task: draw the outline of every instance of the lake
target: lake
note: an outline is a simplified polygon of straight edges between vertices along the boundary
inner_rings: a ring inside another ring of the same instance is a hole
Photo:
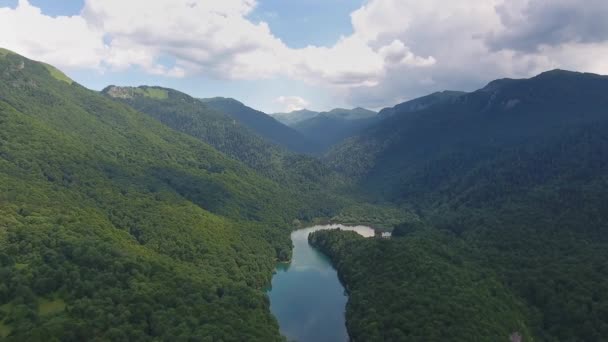
[[[345,324],[345,307],[348,298],[335,270],[327,257],[313,248],[308,243],[308,237],[309,233],[319,230],[339,228],[345,230],[355,231],[366,237],[374,237],[374,229],[365,226],[349,227],[338,225],[324,225],[297,230],[290,235],[294,245],[292,261],[288,264],[279,264],[272,280],[272,286],[268,293],[272,312],[279,322],[281,333],[291,341],[306,342],[337,342],[349,340]]]

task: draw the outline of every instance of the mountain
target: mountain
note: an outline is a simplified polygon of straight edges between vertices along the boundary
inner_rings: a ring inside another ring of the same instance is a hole
[[[176,130],[189,135],[212,146],[228,156],[244,163],[261,175],[278,183],[283,187],[291,189],[296,192],[301,200],[300,207],[300,218],[312,219],[317,216],[333,216],[335,209],[342,200],[334,196],[345,182],[338,174],[317,159],[310,156],[294,153],[268,141],[232,117],[208,106],[208,104],[176,90],[157,87],[125,87],[109,86],[101,92],[114,100],[126,104]]]
[[[272,178],[279,178],[272,166],[288,152],[279,146],[263,138],[248,127],[225,113],[211,108],[206,104],[188,95],[172,89],[156,87],[141,86],[136,88],[130,87],[109,86],[101,92],[106,95],[121,102],[125,103],[139,111],[152,117],[172,128],[192,136],[214,147],[225,154]]]
[[[414,177],[417,171],[422,178],[422,167],[447,157],[457,155],[475,162],[489,156],[494,157],[498,151],[536,141],[542,141],[574,129],[607,120],[603,107],[608,101],[602,94],[607,88],[606,77],[557,70],[547,72],[530,79],[494,81],[478,91],[459,96],[450,101],[437,104],[418,112],[398,112],[333,150],[327,159],[345,173],[364,180],[371,188],[387,179],[403,181],[405,177]],[[389,191],[392,197],[412,194],[391,184],[386,187],[375,189],[379,192]],[[434,189],[449,178],[436,178],[437,184],[427,184]],[[454,177],[468,169],[455,168],[450,171]]]
[[[348,304],[349,330],[370,339],[408,336],[414,340],[428,340],[433,331],[433,322],[423,322],[424,317],[470,317],[465,309],[483,302],[486,316],[473,318],[491,324],[502,339],[518,335],[544,341],[570,340],[587,341],[600,340],[608,334],[605,312],[608,302],[608,274],[604,265],[608,264],[608,112],[608,76],[553,70],[529,79],[505,79],[493,81],[480,90],[413,112],[399,111],[332,150],[327,157],[331,164],[360,183],[361,191],[377,201],[393,202],[416,210],[421,222],[406,222],[396,227],[391,240],[372,242],[348,238],[344,232],[319,233],[313,242],[331,256],[346,286],[351,289],[353,303]],[[422,316],[414,303],[421,301],[433,291],[439,291],[430,302],[433,308]],[[462,329],[445,328],[463,336],[479,336],[464,323]],[[414,330],[403,328],[417,323],[428,335],[412,335]],[[409,293],[401,293],[381,284],[399,284],[409,289]],[[459,294],[439,302],[434,301],[452,290]],[[419,317],[423,319],[401,324],[402,317]],[[380,285],[365,280],[381,278]],[[467,304],[449,304],[463,299]],[[415,263],[425,263],[424,269]]]
[[[270,312],[268,301],[263,289],[269,282],[277,258],[288,259],[290,247],[289,234],[291,222],[299,214],[298,196],[197,139],[174,130],[126,105],[77,84],[56,69],[4,50],[0,54],[0,275],[0,338],[7,341],[42,340],[199,340],[203,337],[218,340],[282,341],[277,324]],[[149,88],[143,91],[156,98],[165,98],[169,93]]]
[[[396,113],[409,113],[423,110],[439,103],[454,101],[459,97],[467,93],[464,92],[456,91],[442,91],[408,101],[391,108],[386,108],[380,111],[378,115],[382,118],[386,118],[392,116]]]
[[[228,98],[216,97],[217,98],[201,99],[204,104],[210,108],[226,114],[266,139],[270,141],[286,148],[294,152],[303,153],[307,153],[316,149],[315,143],[311,141],[295,130],[281,123],[269,115],[246,106],[240,102],[236,100]]]
[[[356,134],[363,129],[368,127],[377,121],[377,113],[363,108],[356,108],[351,110],[338,108],[327,112],[322,112],[313,118],[301,121],[292,126],[298,131],[311,140],[317,143],[319,147],[318,152],[323,152],[332,146]]]
[[[284,124],[288,126],[292,126],[302,121],[313,118],[319,114],[319,112],[312,111],[305,109],[301,110],[285,113],[279,113],[269,114],[274,118]]]

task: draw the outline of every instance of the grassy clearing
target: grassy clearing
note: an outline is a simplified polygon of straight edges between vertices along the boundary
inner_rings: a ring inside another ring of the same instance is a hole
[[[10,334],[12,330],[10,326],[6,325],[3,321],[0,321],[0,338],[4,338],[6,337]]]
[[[41,299],[39,302],[39,308],[38,306],[39,315],[43,316],[46,315],[53,314],[61,312],[65,310],[66,305],[64,301],[60,299],[51,300]]]

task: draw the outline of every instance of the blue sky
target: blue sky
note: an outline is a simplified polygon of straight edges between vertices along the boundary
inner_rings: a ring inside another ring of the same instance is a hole
[[[326,110],[336,107],[362,107],[378,109],[439,90],[476,90],[497,77],[528,77],[553,68],[608,74],[608,0],[587,0],[583,7],[578,0],[424,0],[86,0],[0,0],[0,46],[59,67],[77,82],[97,90],[109,85],[156,85],[174,88],[198,97],[222,96],[235,98],[266,113],[306,107],[315,110]]]
[[[212,97],[216,96],[233,97],[251,106],[271,112],[284,110],[283,105],[275,102],[278,96],[299,96],[306,99],[313,109],[322,110],[349,105],[330,96],[316,87],[282,77],[259,80],[231,80],[199,75],[177,79],[150,75],[135,68],[131,70],[118,72],[106,71],[102,73],[89,70],[66,70],[67,74],[78,82],[92,89],[100,90],[109,84],[134,86],[141,85],[159,85],[174,88],[198,97]],[[364,0],[262,0],[249,16],[252,21],[263,21],[269,24],[273,33],[290,47],[299,48],[309,45],[331,46],[342,36],[352,34],[352,29],[349,14],[363,5]],[[84,0],[29,0],[32,5],[40,8],[44,14],[52,16],[72,16],[80,13],[84,5]],[[14,8],[17,4],[17,0],[0,0],[0,7],[6,6]]]

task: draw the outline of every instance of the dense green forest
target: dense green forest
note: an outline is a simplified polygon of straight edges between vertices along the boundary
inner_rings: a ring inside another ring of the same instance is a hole
[[[296,124],[300,122],[314,117],[320,114],[319,112],[311,111],[306,109],[298,110],[286,113],[276,113],[270,114],[271,116],[280,122],[291,127]]]
[[[353,336],[377,336],[395,339],[397,335],[377,335],[378,327],[402,329],[403,324],[393,321],[394,316],[408,315],[412,295],[399,288],[413,286],[414,298],[424,298],[433,287],[427,277],[441,283],[462,287],[467,277],[454,275],[459,266],[466,265],[466,270],[498,282],[506,297],[524,305],[525,310],[518,309],[525,327],[537,341],[597,341],[608,335],[608,241],[605,236],[608,225],[608,146],[607,77],[558,71],[543,74],[528,80],[499,80],[478,91],[417,111],[396,112],[379,124],[332,151],[328,159],[344,172],[359,180],[362,190],[372,196],[410,207],[426,222],[422,226],[409,223],[397,227],[392,241],[368,241],[347,236],[344,232],[318,233],[312,241],[331,256],[352,294],[352,303],[348,305],[349,329]],[[469,305],[445,308],[436,303],[436,309],[417,316],[419,321],[438,319],[446,311],[453,315],[465,315]],[[448,261],[456,263],[420,276],[408,258],[440,265]],[[472,292],[471,303],[488,303],[488,311],[497,305],[486,299],[483,288]],[[373,309],[383,313],[370,322],[368,312]],[[368,279],[383,276],[379,284]],[[358,305],[363,300],[369,307]],[[401,330],[394,334],[411,333]]]
[[[0,57],[0,276],[0,335],[6,341],[157,340],[191,340],[258,341],[281,340],[276,322],[269,312],[268,300],[261,289],[268,283],[277,257],[287,258],[290,250],[288,235],[291,222],[301,209],[295,196],[278,184],[260,176],[243,164],[225,156],[198,140],[175,131],[125,105],[82,87],[51,67],[5,51]]]
[[[507,341],[510,335],[519,334],[527,340],[530,336],[529,319],[525,307],[497,278],[491,271],[485,270],[463,257],[462,245],[449,235],[429,230],[421,230],[404,238],[382,239],[364,238],[353,232],[334,230],[313,232],[309,237],[309,242],[329,256],[338,270],[341,279],[346,286],[349,294],[346,315],[349,334],[354,341]]]
[[[252,168],[259,174],[280,184],[282,188],[287,189],[297,195],[299,203],[299,211],[298,218],[308,221],[318,217],[333,217],[343,207],[356,205],[354,201],[348,198],[347,194],[352,192],[349,188],[350,181],[317,159],[310,156],[294,153],[284,149],[252,131],[248,126],[217,110],[210,108],[209,104],[214,102],[216,106],[224,102],[232,103],[233,100],[214,100],[200,101],[176,90],[154,87],[144,87],[134,88],[110,86],[102,92],[113,98],[126,103],[143,113],[147,114],[174,129],[189,135],[211,145],[228,156],[240,161]],[[240,108],[244,105],[238,103],[234,106]]]
[[[323,153],[333,146],[356,134],[375,123],[378,120],[377,113],[363,108],[347,109],[338,108],[327,112],[322,112],[311,118],[293,124],[292,127],[301,133],[306,137],[318,145],[315,151],[319,153]]]
[[[155,87],[108,87],[101,93],[85,89],[51,66],[0,49],[0,280],[0,339],[11,341],[151,340],[283,341],[263,290],[268,285],[277,260],[288,260],[291,252],[290,230],[304,223],[326,221],[369,225],[383,229],[395,226],[392,239],[364,239],[351,232],[325,231],[310,235],[310,242],[330,257],[350,295],[346,313],[349,333],[357,341],[507,340],[520,334],[526,341],[597,341],[608,335],[608,125],[608,77],[555,70],[527,80],[498,80],[473,93],[441,92],[387,109],[356,130],[356,135],[331,150],[322,160],[292,152],[255,126],[268,121],[243,122],[241,116],[254,110],[232,100],[215,99],[215,106],[171,89]]]
[[[210,108],[222,113],[225,113],[233,119],[241,123],[267,140],[283,147],[293,152],[304,153],[309,153],[318,150],[317,142],[306,137],[294,129],[284,124],[267,114],[251,108],[236,100],[229,98],[218,97],[214,98],[200,99],[204,104]]]

